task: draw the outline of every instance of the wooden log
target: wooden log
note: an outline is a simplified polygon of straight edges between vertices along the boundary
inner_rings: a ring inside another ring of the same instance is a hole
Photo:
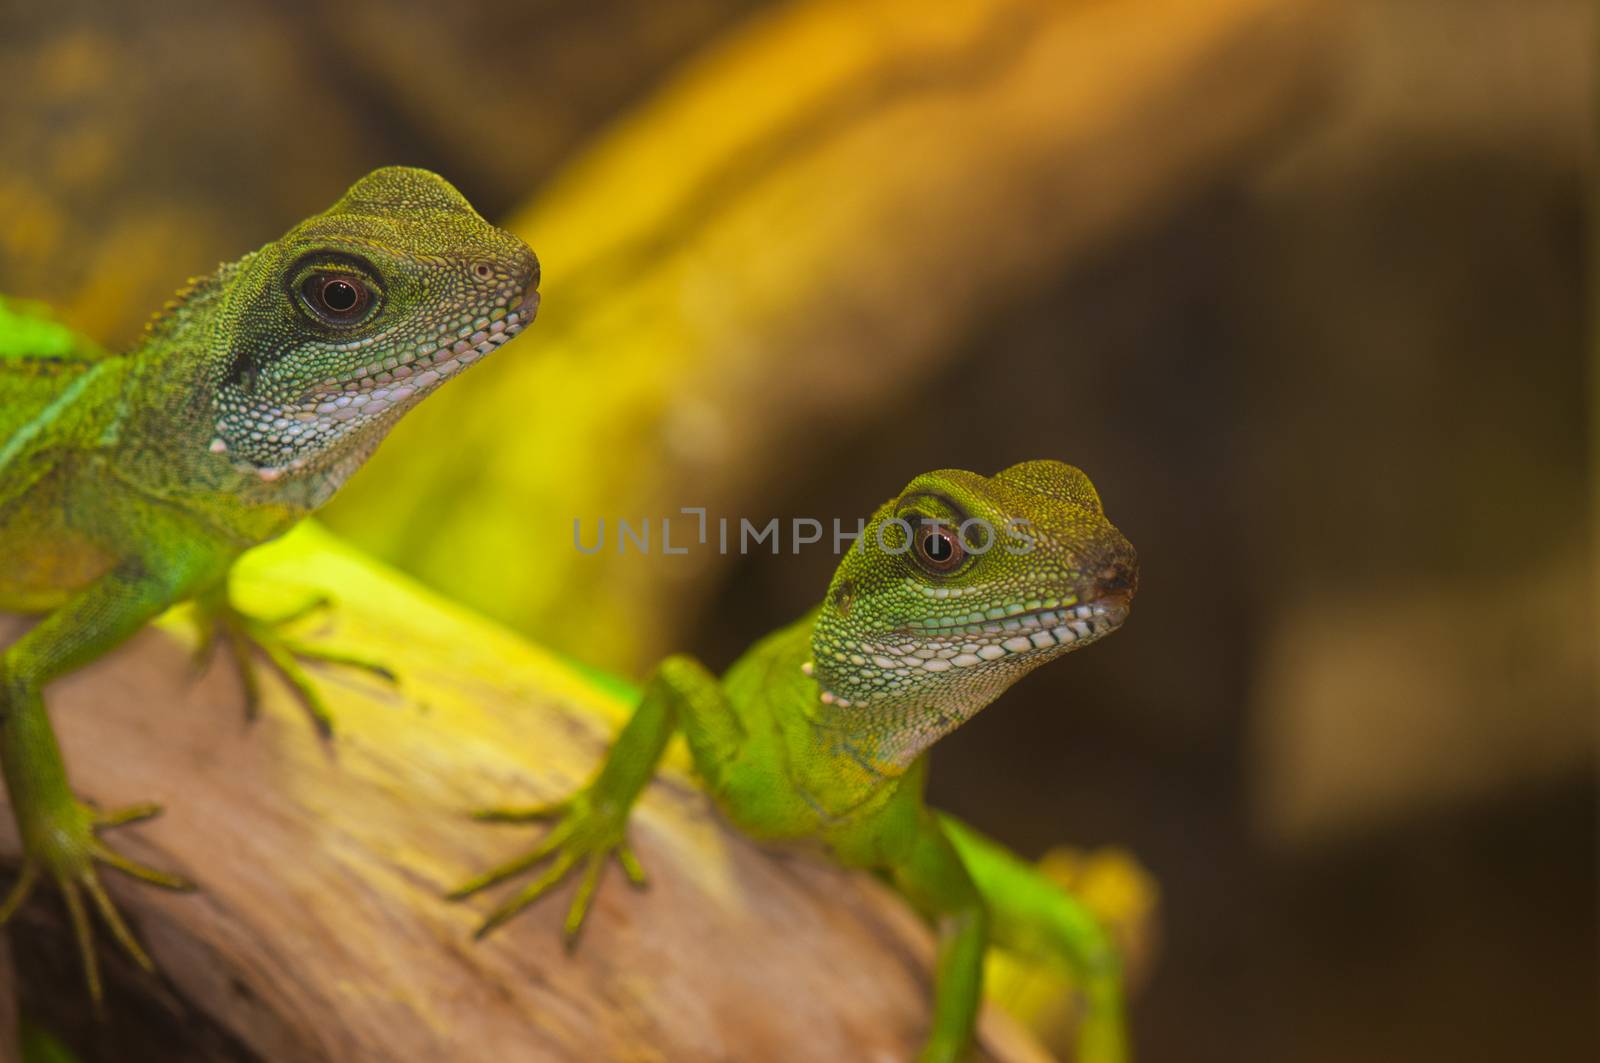
[[[612,669],[636,671],[681,644],[727,560],[715,548],[663,557],[660,522],[686,505],[765,523],[789,479],[813,474],[828,437],[858,432],[889,404],[910,402],[997,308],[1258,156],[1320,97],[1336,40],[1315,0],[1129,0],[1110,4],[1045,0],[947,0],[933,12],[919,0],[803,0],[778,6],[714,45],[578,157],[511,225],[539,252],[546,269],[540,323],[524,340],[413,413],[327,514],[332,525],[388,559],[556,648]],[[656,548],[647,554],[583,556],[572,546],[575,517],[591,542],[599,519],[653,522]],[[512,556],[537,557],[525,572],[506,572]],[[681,547],[690,522],[680,517],[674,544]],[[893,483],[860,500],[867,511]]]
[[[168,808],[163,818],[115,832],[114,842],[132,857],[194,878],[199,894],[170,894],[108,874],[111,892],[159,963],[160,980],[123,963],[103,932],[100,953],[110,965],[111,1020],[93,1024],[59,900],[45,889],[23,910],[18,938],[30,959],[18,988],[27,1011],[91,1058],[338,1060],[907,1059],[922,1035],[929,1007],[931,937],[906,907],[869,876],[845,872],[811,853],[765,853],[725,827],[687,777],[681,749],[639,805],[632,836],[653,883],[640,892],[609,871],[576,954],[565,953],[558,933],[570,887],[479,943],[471,936],[488,902],[449,904],[441,894],[473,873],[532,846],[540,828],[473,824],[468,808],[558,798],[588,778],[627,708],[625,690],[608,693],[555,657],[395,576],[311,526],[248,556],[235,585],[251,608],[282,609],[324,591],[339,599],[332,613],[300,622],[324,644],[385,657],[404,677],[398,690],[338,668],[317,673],[339,719],[337,740],[320,742],[298,706],[268,677],[265,715],[247,726],[237,681],[221,659],[196,675],[187,620],[177,611],[108,658],[51,686],[49,701],[76,788],[104,808],[157,799]],[[992,1010],[982,1024],[987,1059],[1044,1059],[1029,1037]],[[13,868],[18,849],[9,811],[0,811],[0,859]],[[0,644],[16,636],[24,621],[2,618]]]

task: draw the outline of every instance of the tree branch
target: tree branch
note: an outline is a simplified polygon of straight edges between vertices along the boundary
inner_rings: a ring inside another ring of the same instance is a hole
[[[115,833],[128,855],[197,880],[201,893],[177,895],[111,876],[111,890],[160,965],[160,981],[121,961],[105,933],[99,951],[110,967],[111,1021],[94,1025],[58,899],[46,889],[23,910],[17,942],[30,958],[19,989],[28,1012],[91,1057],[125,1058],[128,1044],[161,1045],[161,1059],[379,1060],[405,1059],[906,1059],[922,1035],[929,1007],[930,936],[904,906],[869,877],[845,872],[810,854],[766,854],[725,827],[685,775],[681,750],[638,807],[633,838],[653,885],[635,892],[614,869],[604,880],[578,951],[566,955],[558,933],[570,886],[480,943],[471,936],[488,902],[451,904],[441,894],[474,872],[531,846],[540,828],[472,824],[465,811],[476,806],[556,799],[588,778],[628,706],[545,652],[422,591],[309,526],[248,556],[235,585],[246,605],[267,613],[325,592],[339,600],[332,614],[302,622],[318,643],[385,658],[404,678],[399,690],[337,667],[317,672],[339,720],[337,740],[320,742],[303,713],[269,677],[264,717],[247,727],[237,681],[219,657],[201,677],[193,673],[186,617],[173,614],[107,659],[52,685],[49,704],[79,793],[107,807],[157,799],[169,809],[161,819]],[[999,1014],[987,1015],[983,1039],[990,1059],[1039,1059],[1039,1049]],[[18,850],[9,814],[1,815],[0,858],[12,863]],[[23,622],[2,618],[0,644],[16,636]]]

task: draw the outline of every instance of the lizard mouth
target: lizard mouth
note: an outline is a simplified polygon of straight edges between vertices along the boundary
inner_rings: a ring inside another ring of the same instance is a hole
[[[541,301],[537,288],[530,287],[508,313],[463,337],[456,332],[443,332],[394,365],[378,364],[366,366],[355,375],[318,396],[310,411],[316,416],[342,420],[371,417],[420,399],[435,387],[520,334],[534,319]]]
[[[917,633],[928,642],[912,649],[910,655],[926,670],[940,671],[939,662],[948,662],[950,667],[967,667],[1012,656],[1070,646],[1104,637],[1121,626],[1128,614],[1129,606],[1126,600],[1102,598],[1079,604],[1066,603],[1053,607],[1028,610],[942,632],[925,630]]]
[[[391,390],[392,401],[403,401],[411,390],[424,390],[480,359],[519,334],[534,320],[540,301],[538,289],[529,289],[512,309],[501,319],[492,321],[463,337],[456,333],[443,333],[436,337],[436,345],[431,351],[424,348],[389,373],[393,380],[410,382],[395,384]],[[360,377],[344,386],[348,391],[354,388],[368,391],[370,401],[381,400],[385,382],[382,373]]]
[[[1063,644],[1114,630],[1125,620],[1131,606],[1132,584],[1124,578],[1119,566],[1116,580],[1108,579],[1112,569],[1092,582],[1056,597],[1043,595],[978,612],[912,619],[894,635],[909,638],[933,637],[942,641],[965,642],[976,636],[984,640],[1043,631],[1054,634],[1058,628],[1066,628],[1059,638]]]
[[[1079,594],[1066,599],[1058,606],[1046,601],[1043,608],[1026,610],[1001,619],[996,633],[995,621],[986,616],[979,626],[982,635],[991,640],[997,635],[1007,636],[998,643],[986,642],[985,646],[997,645],[1009,655],[1066,647],[1097,640],[1119,628],[1128,617],[1137,583],[1136,568],[1120,562],[1106,568]],[[1016,629],[1009,627],[1013,619],[1019,623]],[[1000,658],[990,650],[990,660]],[[984,648],[976,653],[984,660]]]
[[[962,617],[947,617],[913,623],[864,650],[862,657],[882,669],[895,671],[903,675],[924,672],[937,673],[1071,648],[1100,639],[1120,627],[1129,613],[1129,597],[1112,593],[1081,602],[1076,599],[1034,601]]]
[[[1130,598],[1114,593],[1079,603],[1073,598],[1047,607],[1027,609],[992,619],[986,616],[979,622],[948,625],[942,629],[912,626],[895,631],[879,644],[863,644],[849,661],[861,668],[869,663],[884,674],[908,680],[914,676],[965,670],[982,671],[985,666],[1064,652],[1104,637],[1119,628],[1129,613]],[[847,707],[872,698],[846,698],[823,686],[820,696],[825,703]]]
[[[1084,604],[1022,615],[1028,620],[1025,626],[1031,628],[1029,639],[1035,649],[1050,647],[1050,642],[1041,646],[1037,635],[1048,634],[1056,645],[1071,645],[1079,641],[1103,637],[1122,625],[1128,614],[1128,603],[1098,599]]]

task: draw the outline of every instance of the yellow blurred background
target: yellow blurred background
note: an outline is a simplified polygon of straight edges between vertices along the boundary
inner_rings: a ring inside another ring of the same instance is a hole
[[[334,529],[481,610],[583,662],[636,678],[660,652],[692,650],[717,667],[816,600],[834,563],[829,553],[585,556],[572,548],[572,521],[660,518],[692,505],[735,520],[858,518],[923,469],[1056,457],[1086,468],[1142,557],[1139,609],[1120,637],[1033,677],[939,748],[932,797],[1033,856],[1056,844],[1126,846],[1161,883],[1163,940],[1133,1014],[1145,1060],[1575,1060],[1600,1058],[1595,900],[1595,626],[1584,268],[1591,199],[1594,10],[1580,0],[992,0],[981,2],[683,0],[455,4],[73,3],[0,11],[0,291],[48,302],[110,346],[125,345],[179,282],[275,237],[373,166],[398,162],[432,167],[541,254],[545,304],[528,338],[418,408],[325,515]]]

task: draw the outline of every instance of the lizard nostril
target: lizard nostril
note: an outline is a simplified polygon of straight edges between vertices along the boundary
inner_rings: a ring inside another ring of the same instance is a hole
[[[1136,572],[1123,562],[1116,562],[1098,573],[1096,581],[1096,591],[1099,596],[1110,596],[1128,594],[1133,590],[1137,582]]]
[[[515,309],[523,318],[525,322],[531,321],[537,312],[540,302],[540,294],[536,288],[530,287],[526,292],[520,302]]]

